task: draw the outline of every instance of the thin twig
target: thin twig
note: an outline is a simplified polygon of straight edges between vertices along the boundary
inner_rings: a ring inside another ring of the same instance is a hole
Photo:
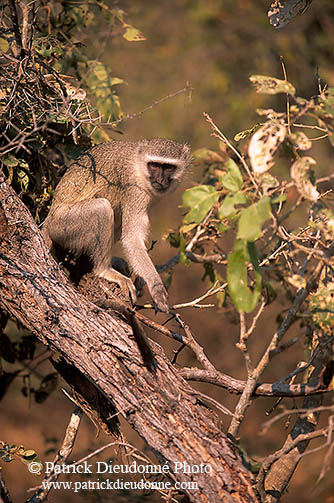
[[[50,483],[56,481],[59,475],[57,472],[56,467],[61,463],[63,463],[67,460],[71,453],[73,448],[80,423],[82,414],[82,409],[75,407],[67,427],[62,445],[53,461],[53,468],[44,479],[42,483],[31,497],[25,503],[37,503],[45,500],[52,487]]]
[[[250,179],[255,187],[258,188],[258,186],[246,162],[244,158],[228,139],[219,129],[212,119],[207,113],[203,112],[203,114],[207,121],[212,127],[215,132],[213,133],[212,134],[225,143],[237,156],[241,162],[245,169]]]

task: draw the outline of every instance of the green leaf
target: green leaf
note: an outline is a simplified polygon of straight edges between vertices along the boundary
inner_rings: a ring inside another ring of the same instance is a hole
[[[121,111],[119,99],[114,89],[116,85],[121,84],[123,81],[119,78],[112,75],[108,66],[100,62],[92,60],[87,62],[87,64],[79,63],[79,66],[83,73],[87,73],[89,67],[88,77],[87,75],[86,83],[88,91],[96,97],[96,105],[100,114],[108,119],[115,119]],[[98,141],[102,141],[101,137]]]
[[[263,173],[259,175],[259,180],[261,184],[264,194],[269,190],[279,186],[279,182],[277,178],[273,177],[270,173],[266,172]]]
[[[236,163],[231,159],[226,162],[225,166],[227,169],[227,173],[219,177],[222,184],[225,188],[233,192],[237,192],[242,187],[243,179],[240,170]]]
[[[204,270],[204,274],[202,278],[201,277],[202,281],[206,278],[208,278],[210,283],[210,287],[216,286],[223,283],[224,282],[222,277],[215,268],[212,263],[204,263],[203,266]],[[215,295],[218,301],[217,305],[220,309],[223,305],[226,297],[226,291],[224,290],[222,291],[215,294]]]
[[[256,92],[259,93],[273,94],[282,93],[286,93],[294,96],[296,91],[293,85],[287,81],[267,76],[259,75],[253,75],[248,78],[252,84],[256,86]]]
[[[218,214],[221,219],[225,218],[235,213],[237,211],[236,210],[235,206],[239,204],[245,204],[247,201],[246,196],[241,192],[237,192],[239,193],[232,194],[228,194],[225,198],[219,209]]]
[[[181,226],[180,231],[181,232],[184,234],[186,234],[191,231],[191,230],[197,226],[197,223],[189,223],[191,224],[186,224]]]
[[[245,209],[241,210],[241,215],[239,221],[237,238],[242,239],[248,241],[254,241],[260,237],[262,230],[262,226],[267,219],[269,219],[271,207],[270,206],[270,198],[266,196],[257,202]]]
[[[185,191],[183,195],[183,205],[191,208],[188,214],[185,216],[184,221],[186,223],[200,223],[204,218],[212,207],[219,199],[219,192],[217,192],[213,186],[209,185],[201,185],[192,188]]]
[[[92,71],[87,80],[89,87],[91,87],[97,97],[106,98],[110,95],[112,86],[123,82],[122,79],[116,77],[112,77],[108,67],[100,62],[92,62]]]
[[[235,244],[234,251],[229,254],[227,260],[227,273],[228,291],[235,306],[239,312],[244,312],[248,313],[253,311],[259,298],[261,291],[261,275],[259,271],[255,245],[238,239]],[[247,262],[251,262],[254,266],[255,282],[255,287],[253,290],[248,286],[247,267]]]

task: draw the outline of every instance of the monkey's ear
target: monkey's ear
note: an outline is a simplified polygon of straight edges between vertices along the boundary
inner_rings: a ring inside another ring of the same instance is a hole
[[[191,149],[190,147],[186,142],[183,146],[181,155],[181,159],[185,162],[185,168],[189,168],[190,165],[193,159],[192,160],[191,153]]]

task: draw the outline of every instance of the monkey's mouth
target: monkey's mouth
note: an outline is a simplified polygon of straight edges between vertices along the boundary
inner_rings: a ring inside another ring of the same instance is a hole
[[[168,186],[163,185],[157,182],[153,182],[152,185],[152,186],[156,192],[161,193],[165,193],[168,188]]]

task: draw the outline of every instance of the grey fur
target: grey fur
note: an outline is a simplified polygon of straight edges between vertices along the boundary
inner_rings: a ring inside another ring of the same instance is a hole
[[[55,243],[79,255],[85,253],[91,258],[93,265],[93,273],[108,280],[118,283],[123,290],[128,291],[131,298],[135,301],[135,290],[131,280],[112,268],[112,244],[120,239],[127,259],[133,272],[144,279],[147,284],[154,302],[160,310],[168,312],[167,293],[159,276],[146,250],[145,244],[149,231],[149,223],[148,212],[154,201],[160,200],[161,194],[154,189],[151,183],[148,162],[155,162],[176,167],[168,184],[168,192],[177,185],[191,162],[189,146],[166,139],[144,140],[136,142],[114,141],[97,145],[80,156],[69,168],[57,186],[51,208],[42,229],[50,248]]]

